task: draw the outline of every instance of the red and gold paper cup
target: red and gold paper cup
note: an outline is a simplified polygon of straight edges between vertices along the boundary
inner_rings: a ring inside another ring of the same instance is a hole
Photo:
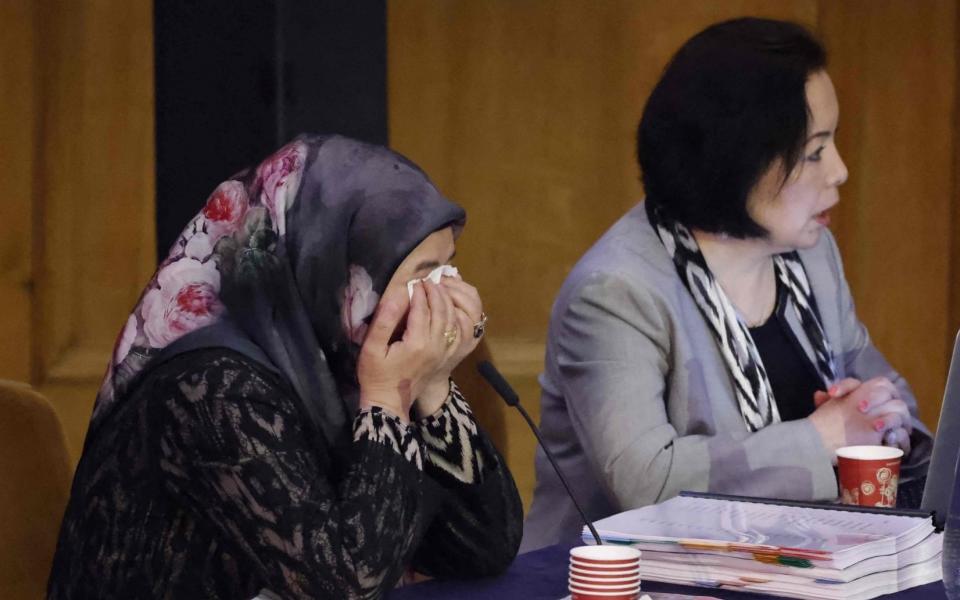
[[[848,446],[837,449],[838,464],[842,504],[878,507],[895,507],[900,468],[903,451],[898,448],[882,446]]]

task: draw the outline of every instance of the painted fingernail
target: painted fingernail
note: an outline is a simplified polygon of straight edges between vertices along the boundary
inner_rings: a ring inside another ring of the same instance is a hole
[[[828,387],[828,393],[832,396],[836,394],[837,392],[837,386],[835,385]]]
[[[869,406],[869,404],[868,400],[864,399],[865,400],[862,400],[858,403],[858,407],[861,412],[866,412]]]
[[[874,421],[874,429],[879,432],[883,430],[885,425],[885,423],[883,419],[879,419]]]

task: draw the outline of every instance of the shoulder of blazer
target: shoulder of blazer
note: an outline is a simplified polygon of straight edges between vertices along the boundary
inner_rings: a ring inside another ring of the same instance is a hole
[[[555,334],[573,305],[584,300],[590,303],[617,303],[616,298],[632,297],[637,301],[665,306],[677,303],[674,294],[682,285],[673,263],[649,222],[642,204],[638,204],[617,221],[581,258],[567,277],[556,298],[551,315],[551,331]]]
[[[585,283],[598,277],[618,278],[643,287],[655,287],[665,282],[678,280],[674,265],[648,219],[642,203],[636,205],[609,228],[579,260],[569,274],[564,284],[565,289],[582,287]]]

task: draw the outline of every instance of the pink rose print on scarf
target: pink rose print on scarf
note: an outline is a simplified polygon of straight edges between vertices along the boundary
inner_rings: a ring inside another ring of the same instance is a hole
[[[344,290],[341,305],[341,321],[343,329],[350,340],[357,344],[362,344],[367,332],[368,325],[365,320],[374,312],[379,301],[379,294],[373,290],[373,282],[366,270],[362,266],[351,265],[349,270],[350,276],[349,282]]]
[[[209,234],[198,232],[189,237],[183,250],[186,257],[195,259],[202,262],[212,255],[214,247]]]
[[[170,249],[167,259],[177,259],[185,255],[202,261],[211,255],[218,241],[225,236],[233,234],[241,229],[250,208],[249,201],[244,185],[240,181],[230,180],[220,184],[209,198],[204,207],[187,226]]]
[[[222,183],[213,193],[202,210],[207,235],[210,240],[211,245],[215,245],[218,240],[225,235],[232,234],[240,228],[249,205],[247,195],[243,184],[238,181],[231,180]]]
[[[129,353],[136,338],[137,332],[137,327],[138,323],[135,315],[131,314],[118,340],[114,355],[114,364],[120,364],[126,357]]]
[[[258,167],[256,174],[256,182],[261,185],[260,201],[268,210],[280,236],[285,235],[285,211],[299,188],[299,184],[307,153],[306,145],[301,142],[294,142],[281,149]]]
[[[164,347],[186,334],[214,322],[224,310],[218,296],[220,285],[220,275],[213,260],[202,263],[198,260],[185,257],[162,268],[157,276],[158,287],[148,292],[142,302],[141,313],[144,323],[144,333],[150,346],[156,348]]]

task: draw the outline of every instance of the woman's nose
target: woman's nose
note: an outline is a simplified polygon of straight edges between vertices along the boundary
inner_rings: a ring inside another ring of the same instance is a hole
[[[829,172],[829,178],[828,182],[830,186],[837,187],[843,185],[846,181],[848,177],[848,170],[838,151],[833,152],[833,159],[831,162],[831,168]]]

